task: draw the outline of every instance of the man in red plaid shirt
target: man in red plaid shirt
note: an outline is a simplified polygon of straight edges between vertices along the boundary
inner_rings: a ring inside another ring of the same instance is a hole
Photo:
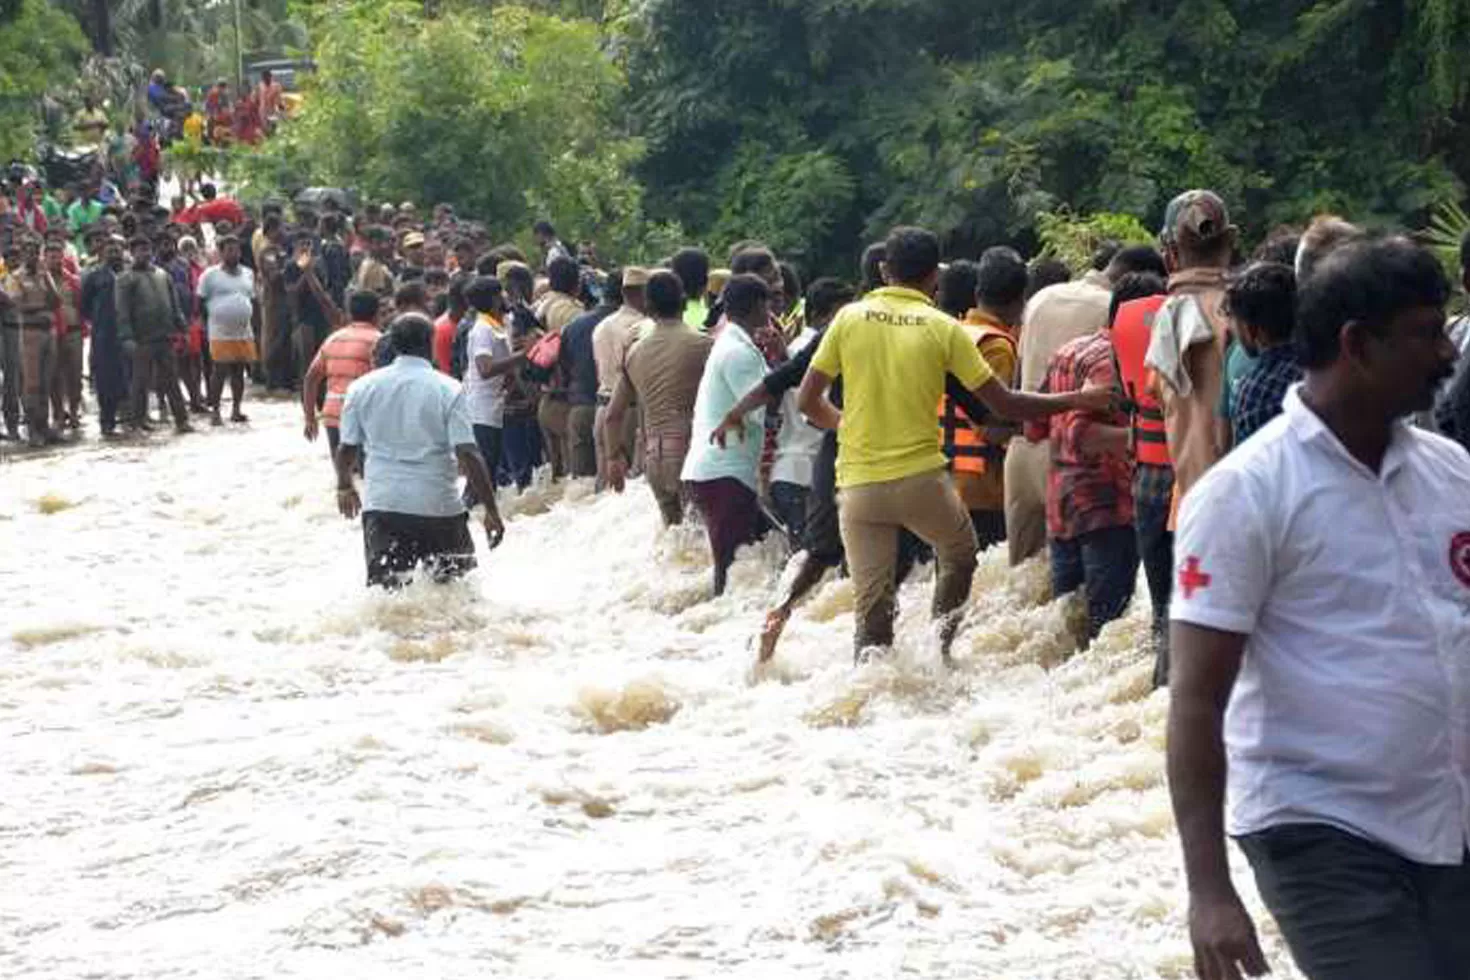
[[[1129,451],[1130,423],[1125,412],[1102,414],[1071,411],[1052,416],[1048,421],[1027,423],[1025,436],[1032,442],[1049,439],[1051,459],[1047,485],[1046,517],[1051,556],[1053,595],[1062,596],[1084,587],[1088,613],[1087,643],[1094,639],[1106,623],[1122,615],[1133,595],[1139,562],[1133,524],[1132,463]],[[1113,348],[1106,329],[1065,343],[1052,358],[1039,392],[1064,393],[1090,386],[1118,387],[1120,383]],[[1111,311],[1128,300],[1162,291],[1163,285],[1156,275],[1130,272],[1115,284]]]

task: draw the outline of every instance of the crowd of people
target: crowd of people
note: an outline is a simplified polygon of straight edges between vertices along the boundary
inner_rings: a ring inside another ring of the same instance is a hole
[[[249,383],[299,397],[307,440],[326,436],[342,514],[362,519],[369,584],[395,587],[422,566],[437,579],[460,576],[477,562],[468,516],[478,506],[490,548],[505,535],[495,498],[529,487],[537,471],[621,494],[640,475],[665,527],[697,520],[709,538],[713,593],[722,594],[738,550],[772,533],[783,535],[797,568],[761,629],[760,660],[771,659],[795,607],[830,572],[852,578],[856,658],[893,645],[898,586],[922,562],[935,564],[932,611],[944,661],[962,624],[981,550],[1002,547],[1012,565],[1046,552],[1055,595],[1080,592],[1087,612],[1083,647],[1131,604],[1141,566],[1153,613],[1154,683],[1171,687],[1169,770],[1188,873],[1198,974],[1214,980],[1266,968],[1225,859],[1226,832],[1239,840],[1297,961],[1313,980],[1389,975],[1442,979],[1466,976],[1470,822],[1470,508],[1461,498],[1470,470],[1470,371],[1465,318],[1446,323],[1451,289],[1434,256],[1408,239],[1375,235],[1336,216],[1273,233],[1247,257],[1223,199],[1192,190],[1171,201],[1156,245],[1102,244],[1081,277],[1003,246],[946,262],[936,234],[902,226],[864,252],[856,284],[823,277],[803,287],[797,270],[759,241],[736,243],[719,268],[696,246],[642,265],[604,266],[590,241],[572,250],[544,220],[529,256],[440,204],[425,216],[414,206],[246,208],[206,185],[194,206],[104,203],[90,192],[59,227],[38,227],[11,207],[1,300],[5,434],[42,446],[81,426],[88,363],[102,436],[150,428],[155,399],[181,433],[198,414],[242,425]]]

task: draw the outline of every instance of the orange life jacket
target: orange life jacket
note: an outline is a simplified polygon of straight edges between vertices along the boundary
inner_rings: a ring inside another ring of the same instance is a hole
[[[1149,345],[1154,319],[1167,297],[1162,294],[1126,302],[1119,307],[1110,332],[1125,393],[1137,404],[1137,411],[1133,417],[1136,462],[1159,467],[1172,467],[1168,448],[1162,405],[1149,393],[1145,356]]]
[[[988,444],[983,434],[974,428],[967,414],[947,396],[941,396],[938,409],[942,451],[949,462],[951,471],[984,474],[990,464],[1001,465],[1005,454],[1005,447]],[[995,325],[963,323],[962,327],[967,330],[978,348],[991,338],[1001,339],[1009,346],[1014,360],[1016,353],[1016,341],[1007,331]]]

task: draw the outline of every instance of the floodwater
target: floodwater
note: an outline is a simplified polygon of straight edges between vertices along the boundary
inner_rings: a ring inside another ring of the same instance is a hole
[[[928,580],[904,588],[899,647],[890,663],[850,666],[850,588],[831,580],[797,613],[773,669],[755,677],[750,644],[782,569],[775,546],[743,554],[726,598],[707,599],[707,558],[697,531],[659,532],[655,506],[640,483],[621,496],[539,487],[506,503],[507,541],[466,584],[386,596],[363,590],[359,526],[337,516],[325,448],[304,443],[292,405],[255,403],[253,427],[121,447],[95,445],[0,466],[0,969],[5,978],[889,978],[1142,978],[1190,976],[1182,878],[1162,771],[1166,695],[1150,693],[1143,601],[1085,654],[1072,656],[1066,603],[1044,604],[1045,570],[1038,562],[1012,574],[995,551],[984,557],[954,673],[940,671],[926,619]],[[1237,875],[1279,977],[1294,974],[1237,857]]]

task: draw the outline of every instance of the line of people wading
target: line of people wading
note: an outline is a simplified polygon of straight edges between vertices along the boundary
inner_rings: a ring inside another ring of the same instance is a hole
[[[14,432],[21,389],[33,437],[44,435],[52,336],[75,322],[89,325],[104,432],[111,431],[130,368],[132,424],[146,425],[150,394],[162,390],[180,428],[188,426],[174,370],[190,371],[187,303],[206,315],[212,360],[207,406],[217,420],[223,384],[232,385],[237,422],[246,368],[300,392],[308,440],[327,432],[344,516],[361,515],[369,583],[396,588],[420,566],[444,580],[475,567],[469,512],[478,506],[490,548],[506,533],[494,501],[501,488],[527,488],[538,465],[619,493],[639,474],[666,526],[696,515],[708,534],[718,595],[739,549],[777,528],[787,536],[797,568],[760,631],[760,660],[770,660],[797,603],[835,568],[852,577],[857,658],[892,645],[897,587],[920,561],[936,566],[932,613],[946,664],[963,621],[980,550],[1004,545],[1013,565],[1047,550],[1055,594],[1083,593],[1087,642],[1131,603],[1141,564],[1152,604],[1155,683],[1171,687],[1167,770],[1185,857],[1196,974],[1226,980],[1267,970],[1254,928],[1231,881],[1225,841],[1237,841],[1300,969],[1314,980],[1470,978],[1470,455],[1470,362],[1465,319],[1446,322],[1451,289],[1435,257],[1409,239],[1374,235],[1334,216],[1273,234],[1246,260],[1222,199],[1192,190],[1170,202],[1157,246],[1103,247],[1084,276],[1045,285],[1010,247],[944,263],[936,235],[901,227],[864,253],[860,288],[822,278],[803,291],[795,271],[758,242],[736,245],[724,270],[691,247],[652,267],[601,268],[588,242],[574,256],[546,222],[536,226],[540,268],[439,208],[427,223],[405,206],[375,224],[328,213],[287,230],[280,214],[265,214],[255,236],[219,235],[215,269],[153,271],[152,246],[187,236],[118,238],[104,222],[92,242],[100,266],[65,287],[67,243],[24,244],[4,287],[6,420]],[[55,412],[74,421],[82,407],[77,380]],[[56,356],[78,372],[82,354],[64,346]]]

